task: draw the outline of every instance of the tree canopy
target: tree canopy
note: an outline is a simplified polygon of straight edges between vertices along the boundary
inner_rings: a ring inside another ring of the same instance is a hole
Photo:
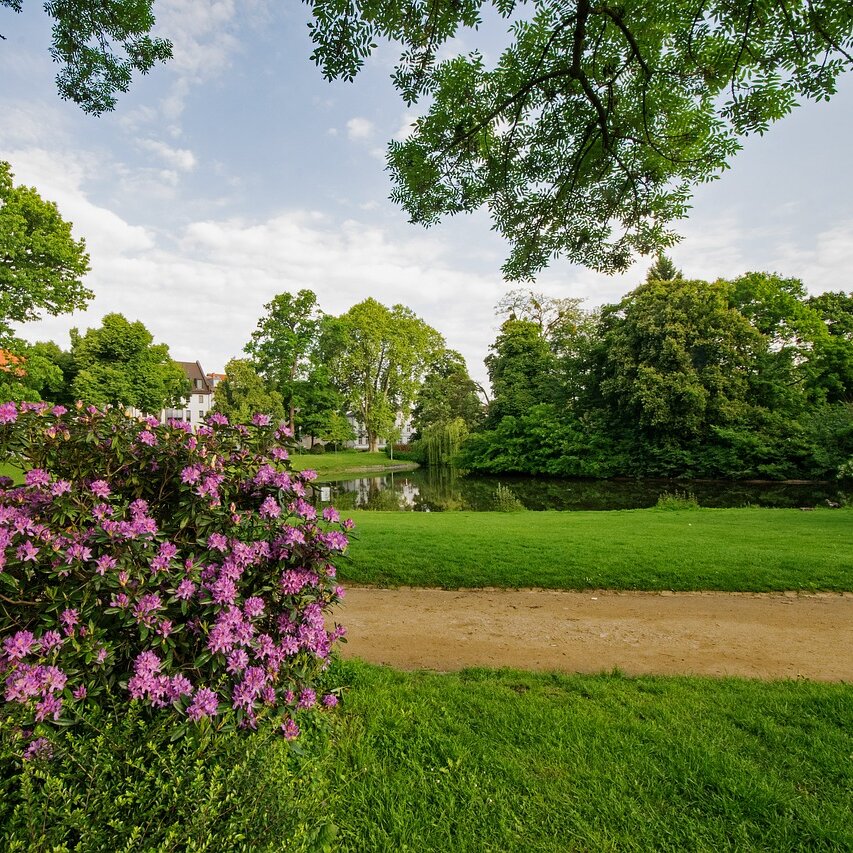
[[[395,184],[393,195],[415,222],[431,225],[446,216],[487,206],[497,229],[512,245],[504,271],[509,279],[530,279],[557,254],[600,271],[625,271],[637,253],[648,254],[668,247],[676,238],[669,224],[686,215],[692,186],[720,175],[747,133],[762,133],[803,99],[823,100],[834,94],[838,75],[853,64],[853,6],[846,0],[630,0],[616,4],[576,0],[384,0],[355,4],[347,0],[307,0],[313,11],[314,59],[326,77],[352,79],[381,39],[400,44],[402,51],[392,79],[407,105],[425,101],[429,106],[407,139],[389,144],[388,164]],[[491,66],[480,51],[444,58],[448,43],[465,27],[477,27],[489,6],[510,22],[511,43]]]
[[[84,308],[93,294],[83,284],[83,277],[89,269],[84,240],[74,240],[71,224],[63,220],[55,204],[42,199],[34,188],[13,185],[13,176],[9,163],[0,161],[0,338],[10,335],[10,323],[38,320],[43,312],[55,315]]]
[[[284,421],[284,408],[281,395],[267,386],[248,360],[244,359],[232,359],[225,365],[226,378],[217,385],[214,392],[214,406],[215,410],[229,417],[233,423],[248,423],[256,413],[269,414],[275,422]]]
[[[75,101],[85,112],[97,115],[115,108],[116,94],[128,91],[134,72],[147,73],[156,64],[172,57],[172,45],[168,40],[150,36],[155,21],[152,11],[153,0],[47,0],[43,9],[53,21],[50,55],[61,67],[56,79],[59,94],[63,99]],[[0,0],[0,4],[17,12],[22,10],[23,0]]]
[[[131,407],[146,413],[158,413],[164,406],[179,401],[189,393],[190,385],[182,370],[170,357],[167,344],[153,344],[153,336],[140,321],[130,322],[121,314],[113,313],[104,316],[101,327],[89,329],[82,335],[74,328],[71,332],[71,352],[77,371],[72,387],[75,398],[98,406],[111,405],[127,408]]]
[[[395,305],[391,309],[370,298],[354,306],[337,320],[341,344],[330,370],[335,382],[366,428],[370,449],[376,451],[379,439],[393,437],[397,414],[408,414],[422,376],[427,367],[444,348],[444,340],[440,334],[403,305]]]
[[[393,197],[417,224],[432,225],[445,216],[486,208],[512,249],[503,269],[509,279],[531,279],[557,255],[604,272],[624,271],[637,256],[660,252],[678,240],[671,224],[687,215],[692,188],[722,174],[746,135],[763,132],[804,100],[827,100],[835,93],[838,76],[853,65],[853,5],[847,0],[628,0],[618,3],[566,0],[307,0],[311,15],[312,58],[327,79],[353,79],[381,40],[398,44],[402,51],[391,79],[407,105],[428,104],[408,138],[389,144],[388,164],[394,183]],[[153,0],[50,0],[44,8],[55,21],[51,54],[63,66],[57,79],[60,93],[95,115],[114,106],[116,93],[126,91],[134,71],[145,73],[172,54],[170,42],[150,36]],[[511,42],[493,64],[487,62],[483,51],[453,56],[451,42],[463,29],[479,27],[486,12],[506,19]],[[24,0],[0,0],[0,4],[19,11]]]
[[[319,309],[316,296],[312,290],[302,289],[295,296],[284,291],[263,307],[266,313],[259,321],[250,341],[244,348],[260,376],[280,394],[288,413],[291,428],[295,429],[296,409],[303,407],[311,391],[308,379],[312,364],[312,357],[318,348],[322,326],[323,312]]]

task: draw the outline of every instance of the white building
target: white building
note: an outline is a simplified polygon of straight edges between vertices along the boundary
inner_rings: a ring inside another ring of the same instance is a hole
[[[365,450],[369,448],[367,431],[364,425],[354,413],[347,413],[347,418],[357,438],[353,441],[347,442],[346,446],[353,449]],[[398,412],[394,423],[399,432],[399,437],[393,444],[410,444],[412,434],[415,432],[411,419]],[[383,439],[379,439],[378,449],[384,449],[388,443]]]
[[[162,424],[171,419],[183,420],[191,423],[194,428],[203,424],[206,416],[213,409],[213,392],[216,386],[225,378],[224,374],[205,374],[199,362],[177,362],[191,383],[191,391],[188,397],[182,400],[180,407],[168,408],[161,411],[160,418]]]

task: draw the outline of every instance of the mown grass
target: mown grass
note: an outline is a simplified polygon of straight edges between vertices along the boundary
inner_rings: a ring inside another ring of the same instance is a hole
[[[23,472],[17,467],[5,462],[0,462],[0,476],[7,476],[13,479],[16,483],[23,481]]]
[[[479,513],[389,513],[353,512],[357,536],[340,568],[341,578],[351,582],[391,586],[484,587],[536,587],[562,589],[715,590],[740,591],[823,590],[853,590],[853,510],[816,510],[742,509],[642,510],[599,512]]]
[[[345,717],[329,757],[330,790],[336,792],[331,816],[337,826],[340,849],[356,851],[604,851],[853,850],[853,686],[790,681],[769,683],[732,679],[541,675],[509,671],[470,670],[457,674],[406,673],[355,662],[337,665],[345,684]]]
[[[340,475],[377,472],[381,469],[386,470],[390,468],[401,469],[412,469],[418,467],[415,463],[403,462],[396,460],[392,461],[382,452],[373,452],[350,450],[319,454],[301,453],[293,453],[291,460],[294,469],[302,471],[308,469],[315,470],[322,479],[328,479]]]

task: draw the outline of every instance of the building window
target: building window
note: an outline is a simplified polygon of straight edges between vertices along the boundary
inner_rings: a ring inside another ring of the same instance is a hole
[[[203,403],[204,399],[203,395],[198,395],[198,402],[199,404]]]

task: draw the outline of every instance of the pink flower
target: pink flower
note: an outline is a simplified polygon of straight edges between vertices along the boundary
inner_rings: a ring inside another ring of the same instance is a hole
[[[105,498],[111,494],[111,490],[108,483],[103,480],[96,480],[91,483],[89,487],[90,491],[96,496]]]
[[[255,618],[261,615],[264,611],[265,607],[263,599],[255,596],[246,599],[243,606],[244,612],[247,618]]]
[[[50,742],[43,736],[32,741],[27,748],[23,755],[23,761],[40,760],[49,761],[53,756],[53,748]]]
[[[224,552],[228,550],[228,542],[227,537],[219,533],[212,533],[208,538],[208,548]]]
[[[327,707],[334,707],[339,704],[339,700],[337,696],[333,694],[328,694],[324,695],[321,703]]]
[[[117,564],[116,558],[109,555],[102,555],[95,561],[97,573],[102,576],[106,573],[107,570],[114,568]]]
[[[8,402],[0,405],[0,424],[10,423],[14,423],[17,419],[18,414],[16,404],[13,402]]]
[[[65,609],[60,616],[60,621],[63,627],[64,632],[67,637],[74,633],[74,627],[79,623],[79,616],[76,609]]]
[[[201,688],[196,693],[190,705],[187,710],[187,716],[192,720],[197,721],[203,717],[210,717],[216,715],[218,708],[218,697],[213,691],[207,688]]]
[[[64,480],[58,480],[51,485],[51,494],[56,497],[71,491],[71,483]]]
[[[220,413],[215,412],[208,415],[207,419],[208,423],[218,425],[228,425],[229,421],[227,417]]]
[[[26,486],[43,486],[50,483],[50,476],[48,472],[42,469],[34,468],[26,472],[25,479]]]
[[[39,722],[43,721],[49,717],[54,720],[58,720],[61,714],[62,706],[63,702],[62,698],[50,692],[42,698],[36,705],[35,721]]]
[[[299,737],[300,731],[299,727],[294,720],[288,718],[281,726],[281,730],[286,740],[291,741]]]
[[[182,600],[189,600],[195,592],[196,586],[192,581],[185,577],[179,584],[175,593],[176,597]]]
[[[34,636],[30,631],[23,630],[17,632],[12,636],[6,639],[3,644],[4,651],[11,660],[19,660],[27,656],[36,644]]]
[[[30,540],[26,540],[17,548],[16,553],[17,558],[22,562],[28,562],[26,561],[36,562],[36,558],[39,552],[39,548],[34,545]]]
[[[56,405],[51,409],[51,413],[55,416],[60,416],[67,413],[68,409],[61,405]]]
[[[298,703],[297,704],[297,708],[302,709],[307,709],[313,707],[316,703],[316,695],[315,691],[309,688],[306,688],[301,691]]]
[[[86,686],[81,684],[76,688],[72,692],[72,696],[76,701],[80,701],[86,698],[87,694],[87,690]]]
[[[60,634],[54,630],[48,630],[41,636],[41,649],[43,653],[46,653],[61,645],[64,642]]]
[[[262,517],[270,519],[280,517],[281,509],[277,501],[273,497],[269,496],[262,503],[259,510],[259,513]]]
[[[157,443],[157,439],[155,435],[148,430],[140,431],[137,436],[137,440],[142,444],[154,447]]]
[[[237,649],[229,654],[227,660],[227,671],[231,674],[238,674],[243,671],[248,664],[249,658],[245,650],[241,649]]]
[[[252,423],[257,426],[266,426],[270,424],[271,420],[269,415],[261,413],[255,413],[252,418]]]
[[[334,507],[330,506],[324,509],[322,515],[323,519],[329,522],[339,522],[340,518],[338,511]]]

